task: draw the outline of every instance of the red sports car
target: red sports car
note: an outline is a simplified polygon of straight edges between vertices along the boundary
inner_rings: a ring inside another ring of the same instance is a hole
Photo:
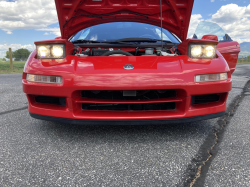
[[[30,56],[25,65],[22,81],[23,85],[23,91],[27,94],[30,115],[34,118],[76,124],[161,124],[187,122],[218,117],[224,114],[226,107],[226,100],[232,85],[231,75],[235,69],[240,49],[239,44],[231,39],[218,25],[207,22],[200,23],[192,39],[186,39],[194,0],[125,0],[87,0],[83,1],[75,0],[55,0],[61,32],[61,36],[51,40],[35,42],[36,49]]]

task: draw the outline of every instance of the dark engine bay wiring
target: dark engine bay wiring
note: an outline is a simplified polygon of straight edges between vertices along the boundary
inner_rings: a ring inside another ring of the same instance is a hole
[[[103,47],[92,47],[86,48],[88,47],[82,47],[75,45],[75,48],[72,55],[79,56],[79,57],[94,56],[176,56],[180,55],[180,51],[179,53],[177,46],[175,46],[168,48],[164,48],[158,47],[154,48],[150,47],[149,48],[131,47],[112,48],[112,47],[107,48]]]

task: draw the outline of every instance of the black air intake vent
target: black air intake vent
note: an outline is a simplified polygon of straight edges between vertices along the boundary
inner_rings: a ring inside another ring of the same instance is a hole
[[[63,97],[58,97],[42,96],[36,96],[35,99],[36,102],[39,103],[48,104],[52,104],[66,106],[66,99]]]
[[[135,96],[124,96],[124,92],[122,91],[114,91],[116,90],[110,91],[101,90],[99,91],[92,91],[86,90],[81,92],[83,98],[98,99],[118,100],[143,100],[156,99],[165,98],[176,97],[176,90],[168,89],[170,90],[139,90],[133,91]]]
[[[201,104],[214,102],[218,102],[220,99],[220,94],[210,94],[208,95],[203,95],[193,96],[192,99],[192,105],[195,104]]]
[[[82,109],[86,110],[90,110],[107,111],[141,111],[160,110],[171,110],[175,109],[175,102],[170,102],[172,103],[155,103],[137,104],[112,104],[106,103],[108,104],[90,103],[83,103],[82,105]]]

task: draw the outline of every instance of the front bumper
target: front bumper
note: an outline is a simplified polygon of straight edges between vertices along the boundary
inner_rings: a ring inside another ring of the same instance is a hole
[[[219,113],[226,111],[226,101],[228,93],[231,89],[231,82],[230,80],[218,83],[210,83],[194,85],[188,85],[162,86],[161,89],[173,89],[177,90],[177,94],[176,98],[169,101],[170,102],[176,102],[176,107],[174,110],[158,111],[102,111],[82,110],[82,103],[87,100],[80,96],[83,89],[76,86],[69,88],[63,85],[59,86],[34,83],[30,83],[23,79],[23,88],[25,93],[27,93],[27,97],[29,101],[29,113],[60,118],[79,120],[163,120],[161,119],[169,120],[183,118],[187,118]],[[192,96],[201,95],[204,94],[221,94],[220,100],[216,102],[194,105],[192,105]],[[49,104],[37,103],[34,98],[36,96],[53,96],[66,98],[66,106],[58,105],[51,105]],[[90,102],[97,103],[98,101],[94,100]]]
[[[226,110],[226,103],[227,97],[232,85],[231,75],[228,73],[228,80],[219,82],[199,83],[194,83],[194,76],[200,74],[229,72],[228,65],[218,62],[223,59],[217,59],[203,64],[191,62],[187,57],[171,57],[165,58],[163,57],[158,59],[146,57],[134,58],[125,57],[121,58],[112,58],[108,57],[92,58],[92,62],[88,62],[90,58],[80,58],[70,57],[65,60],[65,64],[54,65],[50,65],[34,59],[25,70],[23,77],[23,90],[27,95],[29,102],[29,111],[33,117],[46,116],[48,120],[61,119],[72,123],[82,123],[82,120],[93,121],[117,121],[125,120],[129,121],[134,120],[169,120],[169,122],[178,121],[189,121],[189,119],[200,119],[200,116],[207,116],[220,114]],[[83,99],[81,96],[81,90],[166,90],[170,89],[177,90],[177,98],[175,110],[147,111],[104,111],[82,110]],[[51,75],[63,77],[63,84],[59,85],[44,84],[28,82],[26,79],[26,73],[34,74]],[[198,95],[205,95],[208,94],[221,94],[221,99],[217,102],[196,105],[192,105],[192,97]],[[47,96],[62,97],[66,98],[66,106],[37,103],[34,98],[35,96]],[[127,63],[133,63],[136,68],[132,71],[123,70],[123,65]],[[107,59],[112,62],[105,64],[105,67],[100,65]]]

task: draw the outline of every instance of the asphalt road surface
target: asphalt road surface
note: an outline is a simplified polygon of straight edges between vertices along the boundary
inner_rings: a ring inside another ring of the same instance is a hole
[[[27,100],[22,91],[21,74],[5,75],[0,75],[0,186],[54,186],[137,186],[206,186],[210,187],[233,186],[250,186],[250,144],[249,133],[250,117],[249,113],[250,97],[250,65],[239,65],[233,77],[233,88],[229,96],[227,114],[221,118],[212,119],[193,123],[166,125],[136,126],[81,126],[43,121],[34,119],[29,116],[27,109]]]

